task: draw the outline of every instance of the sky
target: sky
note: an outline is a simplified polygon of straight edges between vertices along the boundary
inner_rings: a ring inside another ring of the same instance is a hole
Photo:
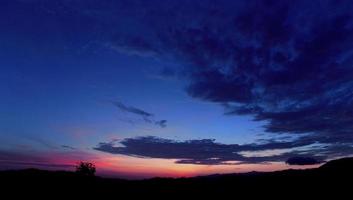
[[[97,175],[128,178],[171,177],[193,176],[220,173],[234,173],[316,167],[329,160],[353,155],[353,6],[353,2],[348,0],[279,1],[265,0],[235,1],[219,0],[1,0],[0,8],[0,169],[20,169],[30,167],[53,170],[74,170],[74,166],[80,161],[92,162],[97,166]]]

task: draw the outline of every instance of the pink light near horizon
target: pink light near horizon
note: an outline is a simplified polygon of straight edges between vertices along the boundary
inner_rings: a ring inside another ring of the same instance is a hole
[[[290,166],[282,162],[276,162],[261,164],[246,164],[224,165],[207,165],[185,164],[176,164],[175,160],[169,159],[140,158],[118,155],[112,155],[101,153],[91,153],[75,151],[70,152],[53,152],[42,155],[49,163],[56,164],[63,164],[73,166],[67,170],[74,170],[74,166],[81,161],[90,162],[94,163],[97,169],[97,175],[108,177],[120,177],[134,179],[157,177],[188,177],[213,174],[236,173],[241,173],[253,171],[261,171],[265,172],[289,169],[302,169],[319,167],[321,165],[297,166]]]

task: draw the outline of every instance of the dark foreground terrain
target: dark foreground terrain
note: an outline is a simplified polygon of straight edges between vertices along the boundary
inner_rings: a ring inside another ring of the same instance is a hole
[[[18,195],[28,197],[38,197],[40,196],[49,198],[62,197],[68,198],[76,195],[81,197],[90,196],[92,197],[97,196],[101,198],[108,196],[112,199],[123,199],[134,196],[145,197],[153,196],[166,198],[195,196],[204,197],[218,197],[222,196],[233,199],[242,199],[245,197],[282,197],[285,199],[315,197],[329,197],[335,199],[352,199],[353,189],[353,158],[346,158],[332,161],[331,161],[316,169],[300,170],[288,170],[265,173],[256,172],[240,174],[214,175],[201,177],[172,179],[166,178],[156,178],[147,180],[133,181],[82,176],[72,172],[54,172],[31,169],[27,170],[13,171],[4,171],[0,172],[1,192],[3,196],[10,194],[13,198]]]

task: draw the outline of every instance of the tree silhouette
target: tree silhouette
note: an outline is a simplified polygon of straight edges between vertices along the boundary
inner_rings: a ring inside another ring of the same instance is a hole
[[[80,162],[76,167],[76,173],[87,176],[94,176],[96,171],[96,168],[94,164],[89,162]]]

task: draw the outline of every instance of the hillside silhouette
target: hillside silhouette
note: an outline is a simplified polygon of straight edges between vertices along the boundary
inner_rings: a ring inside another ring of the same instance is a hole
[[[287,170],[272,172],[253,172],[238,174],[229,174],[204,176],[189,178],[155,178],[143,180],[128,180],[96,177],[94,176],[86,176],[75,172],[57,171],[56,172],[33,169],[6,171],[0,172],[0,178],[2,194],[9,193],[13,196],[25,194],[28,197],[45,196],[45,194],[66,195],[72,195],[87,196],[98,195],[99,197],[108,196],[123,196],[127,195],[130,197],[138,196],[147,197],[151,196],[156,197],[186,197],[192,195],[211,197],[212,196],[218,197],[222,196],[233,197],[244,195],[248,197],[273,197],[277,196],[287,198],[302,198],[311,196],[318,197],[335,194],[336,197],[347,194],[352,190],[353,172],[353,158],[343,158],[336,160],[330,161],[318,168],[301,170]]]

